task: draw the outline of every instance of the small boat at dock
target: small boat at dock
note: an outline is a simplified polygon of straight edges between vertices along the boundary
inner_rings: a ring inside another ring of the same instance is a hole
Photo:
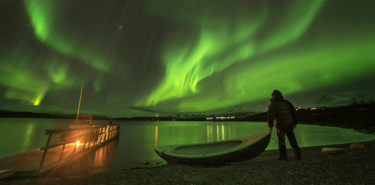
[[[216,164],[221,163],[240,162],[252,159],[258,156],[265,150],[269,143],[271,136],[271,132],[261,134],[234,139],[207,143],[197,144],[174,145],[162,146],[158,146],[153,148],[159,156],[168,162],[168,164],[184,163],[193,164]]]

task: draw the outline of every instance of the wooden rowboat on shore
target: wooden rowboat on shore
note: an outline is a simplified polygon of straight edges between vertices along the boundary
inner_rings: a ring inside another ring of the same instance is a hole
[[[195,164],[216,164],[221,163],[240,162],[252,159],[258,156],[265,150],[269,143],[271,136],[271,132],[257,135],[222,141],[213,142],[209,143],[197,144],[177,145],[161,146],[154,147],[154,149],[159,156],[168,162],[168,164],[184,163]]]

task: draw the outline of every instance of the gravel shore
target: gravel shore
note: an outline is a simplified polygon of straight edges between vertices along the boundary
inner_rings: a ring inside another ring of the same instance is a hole
[[[60,178],[21,179],[10,181],[0,181],[0,184],[54,184],[52,185],[67,184],[71,185],[80,184],[181,184],[300,184],[371,184],[375,183],[375,159],[374,155],[375,151],[375,141],[364,142],[364,148],[360,148],[350,149],[350,144],[340,144],[336,145],[308,147],[302,148],[302,160],[296,160],[291,149],[288,149],[289,161],[279,161],[275,159],[278,155],[278,150],[265,151],[259,156],[249,161],[238,163],[226,164],[214,166],[192,165],[166,165],[157,167],[137,169],[126,169],[118,171],[103,172],[85,176],[79,176]],[[344,152],[339,154],[330,154],[322,153],[321,149],[326,147],[345,148]]]

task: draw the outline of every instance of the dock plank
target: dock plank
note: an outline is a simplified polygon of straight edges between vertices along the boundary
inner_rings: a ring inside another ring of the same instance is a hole
[[[17,176],[17,172],[23,174],[27,174],[27,173],[31,174],[35,173],[38,169],[44,152],[42,149],[42,152],[39,148],[27,152],[7,157],[0,159],[0,170],[11,169],[15,170]],[[50,149],[49,149],[45,158],[44,164],[42,169],[41,169],[40,173],[49,169],[57,165],[59,161],[62,150],[62,146]],[[67,144],[64,149],[63,160],[72,157],[75,144]],[[76,153],[83,150],[83,145],[81,144],[76,148]],[[20,175],[23,176],[25,175]]]
[[[64,133],[77,132],[79,136],[81,130],[84,136],[87,132],[84,130],[89,130],[101,128],[107,128],[104,133],[97,133],[97,136],[100,138],[104,136],[98,144],[98,138],[91,135],[84,138],[79,137],[79,139],[74,137],[64,140],[64,142],[73,142],[77,139],[77,141],[86,141],[85,149],[83,150],[84,142],[79,143],[76,148],[76,143],[70,143],[66,144],[63,152],[63,156],[60,162],[60,157],[64,146],[58,146],[63,143],[54,144],[50,145],[49,142],[52,135],[51,134],[47,142],[49,146],[35,149],[30,151],[18,154],[0,159],[0,168],[3,172],[4,176],[7,176],[8,174],[16,176],[36,176],[39,174],[57,166],[61,162],[62,163],[72,158],[81,157],[96,148],[101,146],[114,138],[118,136],[119,132],[120,126],[116,125],[111,125],[110,127],[107,125],[77,125],[71,124],[68,129],[64,129],[46,130],[46,132],[60,133]],[[109,138],[108,128],[115,128],[114,136],[110,137]],[[46,154],[44,160],[42,168],[40,166],[45,150],[48,149]],[[90,143],[90,146],[87,145]],[[10,171],[8,170],[13,169]]]

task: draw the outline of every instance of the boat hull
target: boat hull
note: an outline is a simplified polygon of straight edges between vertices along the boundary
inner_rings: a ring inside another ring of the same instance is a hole
[[[225,163],[240,162],[250,160],[256,157],[261,154],[265,150],[268,145],[270,141],[271,136],[271,132],[270,132],[263,137],[245,147],[235,151],[233,151],[219,155],[212,156],[190,157],[182,157],[171,154],[167,154],[162,152],[157,148],[154,147],[154,149],[159,156],[168,162],[168,164],[178,164],[182,163],[195,164],[212,164]]]

